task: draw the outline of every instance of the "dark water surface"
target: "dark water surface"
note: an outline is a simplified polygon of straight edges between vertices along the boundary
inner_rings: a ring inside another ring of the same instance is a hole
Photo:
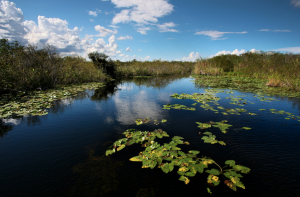
[[[160,169],[141,168],[142,164],[138,162],[132,162],[128,160],[145,149],[136,144],[110,156],[105,156],[106,149],[118,139],[125,137],[121,134],[127,129],[133,128],[144,131],[152,131],[160,127],[169,134],[169,138],[160,139],[159,143],[168,143],[173,136],[183,136],[191,145],[179,145],[184,151],[191,150],[199,150],[201,155],[208,156],[222,166],[226,160],[233,159],[238,164],[251,168],[250,172],[241,179],[247,189],[238,188],[237,192],[232,191],[223,184],[211,189],[215,196],[300,196],[300,122],[292,119],[286,120],[284,115],[274,114],[267,110],[273,108],[290,112],[298,116],[300,112],[299,107],[300,100],[296,98],[276,98],[281,101],[262,102],[255,98],[252,93],[242,93],[235,90],[233,95],[246,95],[243,99],[256,103],[246,105],[242,107],[230,104],[227,98],[229,94],[219,93],[215,95],[222,98],[218,103],[225,108],[243,108],[258,115],[253,116],[243,113],[239,115],[225,115],[204,110],[197,103],[196,111],[180,110],[173,109],[169,110],[162,109],[165,104],[181,104],[190,107],[196,101],[174,99],[169,96],[175,93],[204,93],[204,88],[200,88],[187,77],[165,77],[161,78],[136,79],[129,79],[109,85],[95,91],[87,90],[73,98],[57,101],[55,106],[49,109],[49,114],[45,116],[37,116],[3,120],[0,124],[1,131],[0,146],[0,196],[129,196],[208,196],[206,189],[207,172],[190,178],[191,182],[187,185],[178,180],[177,167],[170,173],[166,174]],[[232,126],[225,135],[216,128],[208,129],[220,140],[225,142],[226,146],[204,143],[199,134],[200,130],[195,122],[207,122],[212,121],[219,122],[226,119]],[[152,119],[150,123],[137,126],[134,120],[148,117]],[[153,124],[154,119],[160,120],[167,119],[167,123]],[[251,127],[251,130],[238,130],[243,127]],[[262,108],[267,111],[258,111]]]

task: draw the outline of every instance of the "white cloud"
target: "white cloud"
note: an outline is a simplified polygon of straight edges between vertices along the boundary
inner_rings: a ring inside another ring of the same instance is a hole
[[[126,51],[133,51],[128,47],[127,46]]]
[[[182,60],[185,61],[195,61],[198,57],[199,59],[200,55],[197,51],[196,53],[192,52],[191,52],[188,57],[183,57]]]
[[[159,32],[178,32],[180,31],[173,29],[169,29],[176,26],[177,25],[172,22],[168,22],[170,23],[165,23],[161,25],[158,24],[157,27],[159,28]]]
[[[91,19],[89,20],[92,22],[95,20]]]
[[[291,3],[292,5],[293,3],[294,7],[300,7],[300,0],[292,0]]]
[[[157,18],[162,17],[169,14],[173,11],[173,5],[169,4],[167,0],[153,0],[149,1],[137,0],[112,0],[112,4],[113,3],[119,8],[124,7],[128,8],[126,9],[121,11],[120,13],[116,14],[112,21],[113,24],[122,23],[133,21],[137,23],[147,24],[149,22],[154,22],[154,23],[158,21]]]
[[[280,32],[292,32],[289,30],[276,30],[266,29],[262,29],[258,31],[267,31]]]
[[[96,10],[95,12],[91,11],[89,11],[89,15],[93,15],[95,18],[97,15]]]
[[[221,55],[225,55],[229,54],[234,55],[238,55],[238,56],[242,54],[247,52],[246,50],[242,49],[240,51],[237,49],[235,49],[235,50],[231,52],[232,51],[225,51],[225,50],[217,52],[216,54],[211,56],[212,57]],[[248,52],[256,53],[260,53],[261,52],[260,50],[252,49]]]
[[[286,51],[294,53],[300,53],[300,47],[288,47],[286,48],[282,48],[271,50],[268,51]]]
[[[124,40],[129,39],[133,39],[132,36],[127,36],[129,35],[122,37],[118,37],[117,40]]]
[[[290,30],[274,30],[274,32],[290,32]]]
[[[96,13],[101,13],[101,10],[96,9],[98,10],[94,11],[89,11],[87,10],[89,15],[91,15],[95,17],[99,14]]]
[[[271,31],[268,29],[260,29],[262,30],[258,30],[261,31]]]
[[[143,51],[140,49],[138,49],[138,51]]]
[[[150,56],[146,56],[144,59],[144,61],[151,59],[150,58]]]
[[[245,31],[241,32],[227,32],[211,31],[199,31],[201,32],[196,32],[195,35],[206,35],[211,37],[213,41],[214,40],[223,40],[227,38],[219,38],[221,37],[225,34],[232,33],[240,34],[249,33]]]
[[[148,34],[145,32],[152,29],[149,27],[140,27],[142,28],[138,28],[137,32],[138,32],[145,35],[146,34]]]
[[[119,28],[119,26],[113,25],[108,25],[109,27],[114,28]]]
[[[115,36],[113,35],[109,38],[107,43],[102,39],[93,40],[93,35],[85,35],[84,39],[79,37],[79,35],[82,30],[77,27],[69,30],[68,21],[57,18],[46,18],[43,16],[38,16],[38,22],[37,24],[33,21],[24,20],[22,9],[16,8],[16,4],[6,1],[0,1],[0,19],[1,20],[0,27],[0,38],[6,38],[10,41],[17,41],[24,46],[28,44],[35,45],[39,48],[36,49],[42,49],[45,43],[53,46],[57,49],[56,52],[60,53],[61,56],[74,54],[86,57],[88,53],[96,51],[100,52],[112,57],[116,55],[116,51],[118,47],[115,41]],[[112,32],[116,34],[116,31]]]
[[[115,29],[116,30],[112,30],[106,29],[106,28],[99,25],[98,25],[94,27],[96,31],[97,31],[101,32],[97,35],[95,36],[105,37],[110,34],[115,34],[119,32]]]
[[[20,44],[24,45],[28,43],[28,42],[25,38],[24,40],[24,35],[26,35],[28,31],[31,31],[23,24],[24,20],[24,16],[22,11],[20,8],[16,8],[16,4],[12,2],[6,1],[1,1],[0,4],[0,32],[0,38],[6,38],[10,41],[14,41],[15,40],[19,41]]]
[[[116,54],[121,54],[121,51],[116,51]]]

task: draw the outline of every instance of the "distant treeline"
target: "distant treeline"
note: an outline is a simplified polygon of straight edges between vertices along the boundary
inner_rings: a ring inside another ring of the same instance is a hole
[[[38,50],[36,46],[29,45],[25,47],[20,45],[17,41],[9,43],[7,39],[0,39],[0,93],[9,93],[13,92],[34,90],[38,88],[52,88],[58,85],[76,84],[88,82],[102,81],[103,82],[116,77],[143,76],[150,76],[182,74],[198,74],[219,75],[230,74],[269,79],[268,85],[275,86],[284,86],[296,90],[300,90],[300,55],[275,53],[271,54],[263,53],[260,54],[247,52],[239,56],[235,55],[224,55],[218,56],[208,59],[199,59],[194,62],[170,61],[152,60],[154,61],[139,61],[135,60],[124,62],[111,60],[108,56],[103,53],[94,52],[87,54],[91,62],[80,56],[70,56],[62,57],[56,52],[55,48],[48,45],[42,49]]]

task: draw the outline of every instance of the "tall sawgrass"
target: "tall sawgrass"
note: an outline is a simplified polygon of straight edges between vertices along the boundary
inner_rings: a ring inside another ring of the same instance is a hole
[[[145,61],[145,62],[133,60],[134,61],[124,62],[116,61],[114,62],[116,66],[116,70],[119,75],[127,77],[130,76],[158,76],[165,75],[184,74],[191,74],[191,73],[194,68],[194,63],[192,62],[169,61],[153,60],[155,61]]]
[[[239,56],[235,55],[222,55],[207,59],[200,59],[196,62],[195,67],[193,71],[194,74],[221,75],[225,75],[229,74],[237,76],[244,76],[263,79],[267,79],[266,85],[270,86],[279,87],[285,87],[293,90],[300,91],[300,55],[298,54],[287,53],[285,54],[277,52],[278,53],[264,53],[266,52],[256,53],[248,52]]]
[[[18,42],[8,43],[8,39],[0,39],[0,93],[33,90],[37,88],[51,88],[57,85],[75,84],[96,81],[104,81],[107,77],[96,67],[93,64],[78,56],[69,56],[62,58],[59,54],[55,52],[55,48],[48,46],[43,49],[37,50],[36,46],[29,45],[25,47],[18,44]]]

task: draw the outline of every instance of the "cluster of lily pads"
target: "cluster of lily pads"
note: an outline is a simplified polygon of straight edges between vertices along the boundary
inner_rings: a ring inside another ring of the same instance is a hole
[[[196,109],[192,107],[188,107],[184,105],[176,104],[172,105],[170,104],[166,104],[168,105],[163,105],[163,109],[169,109],[167,110],[172,109],[170,108],[181,110],[179,109],[188,110],[195,111]]]
[[[248,77],[234,76],[215,76],[195,75],[191,75],[194,79],[195,84],[200,84],[208,87],[215,88],[219,88],[237,90],[247,92],[251,92],[256,94],[259,95],[274,96],[275,95],[287,97],[296,97],[300,98],[300,92],[298,91],[291,91],[286,88],[276,87],[267,86],[266,84],[267,80],[255,78]],[[264,98],[263,96],[259,96],[260,100],[263,101],[274,100],[270,98]]]
[[[137,125],[139,125],[150,122],[150,120],[148,117],[144,119],[138,118],[140,119],[136,119],[136,121],[135,121]],[[156,125],[160,124],[159,123],[159,122],[156,118],[154,121],[155,126]],[[161,123],[167,122],[167,120],[165,119],[163,119],[162,118]]]
[[[161,138],[170,136],[166,132],[161,129],[157,129],[152,132],[146,131],[137,131],[134,129],[129,129],[124,132],[125,138],[120,139],[113,143],[106,151],[106,156],[107,156],[123,149],[127,146],[135,144],[140,144],[146,149],[136,156],[131,158],[130,161],[142,162],[142,168],[160,168],[163,172],[168,173],[173,171],[175,166],[179,166],[177,172],[180,176],[179,180],[187,184],[190,182],[189,177],[194,177],[198,173],[203,173],[204,169],[208,168],[205,172],[208,173],[207,182],[209,186],[216,186],[220,184],[222,178],[224,179],[224,183],[232,190],[236,191],[238,187],[246,189],[240,178],[244,177],[240,173],[248,174],[251,169],[240,165],[236,165],[234,160],[227,160],[224,167],[222,167],[213,160],[207,157],[197,157],[200,151],[195,150],[191,150],[186,153],[182,151],[177,145],[184,144],[189,145],[188,141],[183,141],[184,138],[175,135],[170,142],[162,145],[155,141],[156,137]],[[208,138],[213,137],[210,132],[206,132]],[[209,165],[214,165],[218,168],[210,168]],[[207,187],[207,191],[211,194],[211,190]],[[210,139],[206,140],[210,142]]]
[[[13,115],[22,116],[29,114],[33,116],[38,115],[40,116],[48,114],[46,108],[53,106],[53,101],[60,99],[64,99],[69,97],[76,96],[80,92],[86,89],[97,89],[103,86],[103,83],[93,82],[94,83],[89,83],[78,85],[64,86],[60,86],[56,88],[47,90],[27,92],[20,92],[16,95],[8,94],[1,95],[0,100],[0,118],[7,118]]]
[[[222,98],[220,98],[214,95],[217,93],[221,93],[232,94],[233,92],[234,91],[229,91],[221,90],[216,88],[212,88],[210,89],[205,89],[205,93],[196,93],[189,95],[191,94],[181,93],[182,94],[175,93],[169,96],[176,99],[191,99],[203,104],[199,106],[205,110],[210,110],[216,112],[214,113],[219,113],[219,109],[222,110],[222,115],[227,115],[232,114],[239,115],[243,112],[249,115],[258,115],[255,113],[251,112],[247,112],[247,110],[242,108],[226,109],[222,106],[218,106],[219,105],[218,101]],[[249,103],[254,105],[254,103],[242,98],[245,95],[239,95],[235,97],[231,95],[228,97],[226,97],[226,99],[230,99],[232,101],[228,103],[230,104],[242,106],[243,106]],[[274,109],[269,110],[273,113],[281,114],[285,114],[289,116],[285,118],[287,119],[292,119],[300,121],[300,116],[296,116],[291,113],[287,112],[285,112],[282,110],[278,111]],[[172,104],[166,104],[168,105],[163,105],[163,109],[171,109],[169,108],[178,109],[182,109],[195,110],[195,108],[191,107],[190,108],[184,105],[176,104],[170,105]],[[256,97],[260,98],[260,101],[269,102],[277,99],[270,98],[266,98],[259,93],[258,95],[253,95]],[[217,109],[214,108],[214,107],[209,104],[210,103],[217,105]],[[193,106],[197,106],[197,103],[194,103]],[[260,109],[258,110],[262,111],[265,109]]]

